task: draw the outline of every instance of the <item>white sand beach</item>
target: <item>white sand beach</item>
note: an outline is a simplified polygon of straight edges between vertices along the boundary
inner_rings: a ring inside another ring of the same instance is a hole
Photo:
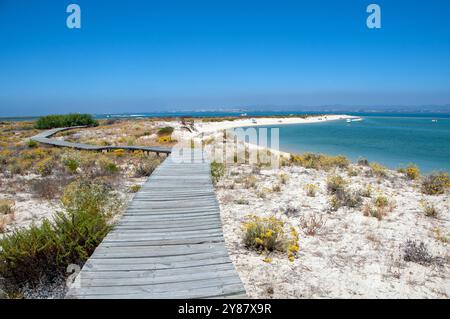
[[[304,118],[300,117],[283,117],[251,118],[246,118],[229,121],[199,123],[197,126],[198,130],[203,133],[225,130],[233,128],[242,127],[268,126],[273,125],[300,124],[314,123],[328,121],[339,120],[353,118],[357,118],[357,116],[343,115],[324,115],[322,116],[312,116]]]

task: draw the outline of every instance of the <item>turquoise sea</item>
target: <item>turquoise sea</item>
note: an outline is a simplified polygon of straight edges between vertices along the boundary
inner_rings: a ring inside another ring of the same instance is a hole
[[[281,125],[267,126],[267,128],[278,127],[280,136],[280,150],[297,153],[308,152],[313,152],[336,155],[344,155],[355,161],[360,157],[364,157],[371,161],[375,161],[394,169],[414,162],[424,172],[442,170],[450,172],[450,117],[443,116],[435,117],[400,117],[392,116],[364,116],[362,121],[348,123],[344,120],[307,124],[293,125]]]

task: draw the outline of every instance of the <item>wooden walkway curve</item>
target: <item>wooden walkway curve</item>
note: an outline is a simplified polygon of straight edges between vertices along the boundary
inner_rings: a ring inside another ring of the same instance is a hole
[[[106,237],[83,267],[74,284],[67,294],[67,298],[200,298],[245,297],[245,289],[229,257],[224,242],[218,205],[212,183],[209,164],[202,151],[192,150],[192,159],[184,162],[178,150],[170,155],[154,172],[134,198],[116,226]]]
[[[87,144],[69,142],[62,140],[51,139],[50,137],[60,132],[72,129],[85,128],[85,126],[77,126],[75,127],[57,128],[45,131],[35,136],[31,137],[31,140],[44,144],[60,147],[66,147],[80,150],[99,151],[109,151],[113,150],[120,149],[135,151],[153,152],[159,154],[161,153],[168,154],[172,153],[170,148],[157,147],[139,146],[99,146]]]
[[[221,224],[219,207],[212,183],[209,162],[203,152],[195,149],[174,149],[138,147],[114,147],[153,152],[172,153],[153,173],[133,199],[113,230],[107,235],[81,270],[65,298],[113,299],[140,298],[239,298],[246,296],[244,287],[229,257],[224,241]],[[52,139],[48,137],[70,128],[59,128],[43,132],[33,137],[35,141],[51,145],[86,150],[100,151],[110,147],[101,147],[85,144],[79,144]]]

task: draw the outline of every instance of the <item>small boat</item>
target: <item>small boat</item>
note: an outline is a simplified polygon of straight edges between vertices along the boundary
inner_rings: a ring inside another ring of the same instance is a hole
[[[362,118],[354,118],[350,119],[346,119],[347,124],[348,123],[362,121]]]
[[[432,122],[438,122],[438,120],[436,119],[432,119]]]

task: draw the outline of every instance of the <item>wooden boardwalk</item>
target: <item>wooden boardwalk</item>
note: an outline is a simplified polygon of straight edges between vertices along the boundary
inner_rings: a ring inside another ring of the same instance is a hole
[[[80,150],[99,151],[109,151],[117,149],[121,149],[133,151],[138,150],[138,151],[151,152],[157,153],[158,155],[161,153],[168,154],[172,153],[170,148],[157,147],[137,146],[99,146],[87,144],[69,142],[62,140],[51,139],[50,137],[56,134],[56,133],[72,129],[83,128],[85,126],[76,126],[78,127],[57,128],[45,131],[35,136],[31,137],[31,140],[41,143],[54,146],[61,147],[66,147]]]
[[[246,297],[244,287],[229,257],[224,242],[218,205],[212,183],[209,164],[202,151],[192,150],[191,160],[183,162],[178,150],[173,152],[154,172],[134,198],[116,226],[106,237],[83,267],[74,284],[67,294],[67,298],[202,298]]]

